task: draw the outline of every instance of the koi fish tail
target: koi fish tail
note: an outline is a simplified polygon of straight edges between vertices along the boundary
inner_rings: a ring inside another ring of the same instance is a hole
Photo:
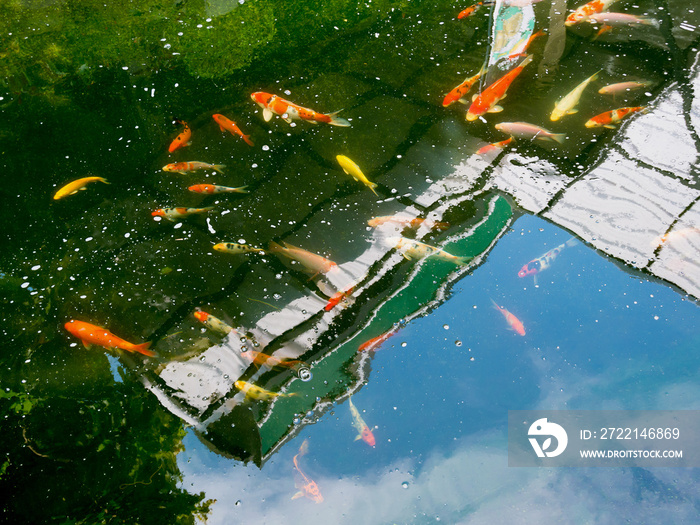
[[[499,305],[491,298],[490,299],[495,309],[498,309],[496,310],[501,311],[501,309]]]
[[[473,258],[474,257],[466,256],[462,256],[460,257],[456,257],[455,263],[461,266],[466,266],[470,263]]]
[[[246,143],[250,146],[254,146],[254,143],[251,141],[250,136],[251,135],[241,135],[241,136]]]
[[[378,195],[374,188],[378,187],[378,184],[373,182],[370,182],[368,185],[369,189],[376,195],[374,196],[378,196]]]
[[[238,193],[250,193],[244,188],[247,188],[247,185],[243,186],[230,189],[229,192]]]
[[[213,169],[217,172],[223,174],[223,168],[227,167],[223,164],[214,164],[216,165],[212,165],[212,169]]]
[[[336,116],[343,110],[338,110],[338,111],[328,114],[329,119],[328,123],[335,126],[345,127],[349,127],[351,126],[350,122],[345,119]]]
[[[151,342],[146,342],[141,344],[135,345],[130,349],[133,352],[137,352],[149,357],[153,357],[157,354],[149,349]]]
[[[563,144],[566,138],[566,134],[564,133],[554,133],[548,136],[551,140],[556,142],[560,144]]]
[[[99,177],[97,180],[105,184],[110,184],[105,178]]]

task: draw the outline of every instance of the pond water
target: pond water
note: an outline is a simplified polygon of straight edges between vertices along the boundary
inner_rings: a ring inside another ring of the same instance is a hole
[[[692,522],[698,519],[697,471],[689,468],[509,468],[507,411],[530,409],[690,410],[698,408],[697,204],[697,53],[699,16],[682,2],[620,2],[615,9],[646,19],[600,32],[588,22],[566,28],[564,20],[578,2],[495,2],[462,19],[452,2],[378,1],[364,3],[260,0],[99,5],[86,1],[45,3],[11,2],[3,23],[0,144],[5,172],[0,260],[2,315],[0,488],[13,499],[2,511],[3,521],[75,523],[283,523],[527,523],[540,519],[561,523]],[[344,120],[341,127],[271,116],[251,99],[260,90]],[[466,121],[471,96],[503,77],[513,80],[499,111]],[[636,151],[630,147],[668,105],[690,136],[688,144],[672,133]],[[476,150],[509,137],[494,125],[522,120],[566,137],[546,140],[525,137],[483,154]],[[646,107],[615,129],[585,127],[587,119],[615,107]],[[575,112],[555,122],[549,118],[555,103],[592,75]],[[462,104],[442,105],[446,93],[473,75],[492,59]],[[96,327],[78,333],[70,320],[89,323],[142,347],[113,349]],[[641,89],[609,95],[597,93],[606,83],[644,80]],[[163,169],[167,164],[197,161],[218,166],[185,173]],[[99,180],[57,199],[59,188],[89,175]],[[580,188],[614,180],[623,181],[594,199]],[[244,190],[212,194],[187,190],[198,183]],[[202,212],[170,220],[157,210],[183,207]],[[225,253],[213,247],[220,242],[246,245],[247,253]],[[362,175],[342,172],[339,154],[359,165]],[[173,149],[171,142],[187,129],[190,145]],[[207,313],[224,323],[225,332],[201,321]],[[668,161],[664,139],[678,150],[678,162]],[[220,128],[215,113],[235,121],[237,128]],[[277,359],[261,365],[260,351]],[[537,259],[540,272],[523,271]]]

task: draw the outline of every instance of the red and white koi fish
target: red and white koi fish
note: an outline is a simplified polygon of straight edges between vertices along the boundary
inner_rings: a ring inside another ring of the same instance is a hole
[[[456,256],[436,247],[414,240],[403,237],[392,237],[387,240],[394,248],[398,250],[405,259],[409,260],[429,257],[433,257],[451,262],[460,265],[467,265],[473,257],[461,256]]]
[[[204,311],[198,310],[193,313],[194,317],[208,328],[223,335],[227,335],[232,332],[236,333],[235,329],[220,319]]]
[[[232,121],[223,115],[219,114],[214,114],[213,118],[219,126],[222,132],[228,131],[232,134],[238,135],[250,146],[254,146],[253,142],[250,139],[250,135],[244,134],[238,126]]]
[[[647,81],[627,81],[607,85],[599,89],[598,93],[605,95],[611,95],[615,96],[621,93],[635,90],[652,86],[655,82]]]
[[[594,0],[578,8],[566,18],[565,23],[564,21],[565,26],[569,27],[585,20],[592,15],[608,10],[617,0]]]
[[[361,439],[370,446],[374,447],[376,444],[375,438],[371,430],[365,422],[357,409],[353,403],[351,397],[348,397],[349,407],[353,420],[353,425],[359,434],[355,438],[356,441]]]
[[[520,278],[530,275],[535,275],[549,268],[558,255],[567,247],[572,247],[576,245],[575,239],[571,238],[564,243],[550,250],[541,256],[529,262],[522,267],[518,274]]]
[[[515,331],[518,335],[523,336],[526,334],[524,326],[522,322],[514,315],[505,308],[500,306],[492,299],[491,300],[494,306],[505,318],[511,330]]]
[[[326,258],[306,250],[294,246],[285,242],[283,247],[272,240],[269,250],[270,252],[277,253],[296,261],[300,263],[309,270],[314,271],[314,276],[319,273],[324,274],[337,268],[337,264]]]
[[[303,482],[296,485],[300,490],[293,495],[291,499],[296,499],[302,497],[306,497],[317,503],[322,503],[324,499],[316,482],[304,473],[299,466],[298,459],[308,453],[308,440],[305,439],[300,446],[299,451],[293,458],[294,467],[301,477]]]
[[[495,126],[496,129],[517,139],[536,140],[555,142],[562,144],[567,136],[563,133],[554,133],[542,127],[524,122],[502,122]]]
[[[163,171],[184,174],[198,170],[211,169],[223,174],[222,169],[226,166],[222,164],[212,164],[196,161],[189,161],[187,162],[181,162],[168,164],[162,168]]]
[[[215,207],[195,208],[178,207],[174,208],[166,208],[158,209],[152,212],[152,216],[156,217],[156,216],[164,218],[171,221],[175,221],[193,214],[199,214],[206,213],[213,210]]]
[[[373,228],[376,228],[387,223],[395,223],[404,228],[410,228],[416,230],[420,227],[424,226],[432,230],[442,231],[448,229],[450,225],[446,222],[438,222],[430,219],[402,217],[398,216],[380,216],[372,219],[368,220],[368,225]]]
[[[493,113],[502,111],[502,107],[496,104],[505,97],[508,89],[512,83],[522,71],[533,59],[533,55],[528,55],[520,64],[497,80],[485,89],[479,94],[474,96],[472,103],[467,113],[466,119],[469,121],[474,121],[480,116],[486,113]]]
[[[593,14],[587,17],[585,20],[596,25],[605,25],[615,27],[620,27],[638,25],[646,25],[655,27],[659,27],[659,21],[649,17],[643,17],[625,13],[615,12],[603,12]]]
[[[192,192],[204,194],[234,193],[249,193],[244,189],[248,186],[236,187],[231,187],[209,184],[199,184],[188,187],[188,190]]]
[[[506,146],[510,144],[514,141],[514,137],[510,137],[502,141],[489,144],[486,145],[477,150],[476,154],[482,155],[498,150],[502,150]]]
[[[248,382],[240,380],[234,381],[234,386],[242,392],[244,393],[247,398],[251,398],[266,401],[281,397],[290,397],[297,396],[300,394],[294,393],[286,393],[274,392],[267,390]]]
[[[178,149],[184,147],[191,145],[190,140],[192,135],[191,130],[189,126],[186,122],[180,120],[176,120],[177,123],[184,125],[184,129],[171,143],[168,149],[169,152],[172,153]]]
[[[460,84],[449,92],[444,98],[443,103],[443,107],[447,107],[457,101],[463,104],[469,104],[470,102],[465,96],[484,73],[485,69],[483,68],[475,75],[466,79]]]
[[[339,291],[330,298],[324,308],[325,311],[330,311],[342,301],[346,299],[351,295],[354,290],[355,286],[351,285],[344,289]]]
[[[89,349],[91,345],[96,345],[108,349],[118,348],[130,352],[137,352],[149,357],[157,355],[149,349],[151,343],[147,342],[140,344],[133,344],[117,336],[106,329],[86,322],[74,320],[69,320],[64,326],[66,330],[76,337],[80,339],[84,347]]]
[[[252,100],[263,108],[263,117],[266,122],[270,121],[273,115],[278,115],[286,122],[291,124],[293,120],[298,119],[313,123],[325,123],[336,126],[347,127],[351,126],[349,121],[336,116],[341,110],[328,114],[323,114],[307,108],[300,106],[273,94],[262,92],[256,92],[251,95]]]
[[[365,342],[358,347],[358,352],[367,351],[376,351],[382,343],[398,332],[398,327],[393,327],[385,333],[370,339]]]
[[[250,245],[228,242],[216,243],[212,248],[217,251],[225,253],[233,254],[237,254],[257,252],[264,252],[264,250],[260,248],[251,247]]]
[[[270,368],[276,367],[281,368],[292,368],[304,362],[301,361],[283,357],[278,357],[252,350],[241,352],[240,356],[256,366],[266,366]]]
[[[647,113],[647,107],[641,106],[639,107],[628,107],[620,108],[604,112],[588,120],[585,124],[586,128],[590,128],[603,127],[611,129],[615,129],[616,125],[624,118],[634,113],[638,112]]]

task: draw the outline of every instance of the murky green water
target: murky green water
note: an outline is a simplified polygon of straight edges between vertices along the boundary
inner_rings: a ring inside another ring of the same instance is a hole
[[[620,264],[622,270],[581,242],[563,254],[547,280],[518,279],[520,267],[571,236],[550,223],[528,215],[490,182],[498,157],[473,155],[478,147],[507,138],[494,123],[527,120],[568,136],[564,144],[524,140],[513,145],[523,169],[538,161],[571,180],[590,169],[616,142],[616,130],[588,130],[583,123],[612,105],[598,87],[625,79],[651,81],[648,88],[617,96],[615,106],[645,106],[676,80],[684,93],[697,38],[678,24],[684,7],[665,2],[620,3],[629,12],[656,16],[660,27],[618,28],[594,40],[590,26],[563,30],[564,3],[543,1],[534,6],[535,28],[549,31],[527,49],[535,58],[510,87],[501,112],[466,123],[466,105],[441,106],[445,93],[480,69],[490,50],[491,8],[457,21],[459,7],[447,2],[288,2],[252,1],[175,3],[6,2],[2,33],[0,152],[5,174],[0,261],[3,326],[0,485],[14,502],[3,510],[5,521],[76,523],[190,522],[208,513],[213,524],[245,519],[276,524],[283,515],[325,524],[360,519],[372,523],[434,521],[487,523],[493,507],[524,484],[539,486],[532,497],[557,499],[571,523],[610,523],[588,511],[577,514],[567,491],[547,493],[547,475],[507,474],[503,446],[507,410],[544,404],[595,409],[602,401],[621,408],[690,408],[696,305],[674,290]],[[264,118],[250,93],[267,91],[325,113],[340,110],[350,128]],[[83,346],[63,328],[70,318],[93,323],[135,343],[151,341],[156,358]],[[615,500],[616,515],[654,506],[641,492],[656,482],[672,484],[679,495],[678,517],[689,516],[698,499],[689,492],[693,475],[682,473],[674,482],[661,472],[655,481],[634,473],[635,497],[621,493]],[[339,270],[321,278],[269,250],[270,242],[289,243],[337,262]],[[238,357],[242,348],[305,361],[314,377],[305,382],[292,370],[251,366]],[[600,82],[582,97],[579,112],[553,124],[548,118],[555,101],[600,69]],[[324,504],[295,498],[293,459],[306,437],[311,445],[300,461],[324,492]],[[435,258],[407,260],[396,249],[400,234],[471,260],[466,267]],[[395,214],[445,223],[436,229],[371,228],[368,219]],[[346,398],[350,393],[378,441],[374,449],[354,440]],[[276,392],[297,394],[271,403],[245,399],[232,384],[239,378]],[[213,211],[173,222],[152,217],[157,208],[211,206]],[[524,339],[511,333],[489,299],[508,304],[528,328]],[[205,328],[192,314],[201,309],[218,317],[242,333],[226,337]],[[193,160],[226,165],[223,169],[181,174],[163,171],[166,164]],[[336,155],[349,156],[376,185],[376,193],[341,171]],[[52,198],[61,186],[88,175],[106,178],[58,201]],[[198,194],[186,189],[200,183],[245,187],[248,193]],[[211,115],[221,113],[233,120],[255,145],[218,128]],[[222,241],[264,248],[264,253],[225,254],[211,248]],[[169,144],[184,128],[175,119],[188,122],[192,145],[168,153]],[[375,353],[357,352],[358,345],[390,331]],[[557,480],[576,491],[582,478],[568,473]],[[597,487],[626,475],[595,474]],[[330,297],[349,291],[337,307],[324,309]],[[666,405],[655,396],[664,388],[672,393]]]

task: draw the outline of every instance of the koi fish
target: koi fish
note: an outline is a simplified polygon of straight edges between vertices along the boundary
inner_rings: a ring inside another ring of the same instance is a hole
[[[496,129],[513,137],[520,139],[550,141],[562,144],[566,138],[565,133],[554,133],[539,126],[523,122],[502,122],[495,126]]]
[[[448,229],[450,225],[446,222],[439,222],[428,219],[420,218],[413,218],[394,216],[381,216],[368,220],[368,225],[373,228],[376,228],[387,223],[396,223],[405,228],[410,228],[416,230],[420,227],[424,226],[432,230],[442,231]]]
[[[469,17],[477,12],[484,4],[484,2],[478,2],[466,8],[458,13],[457,18],[461,19]],[[491,5],[490,1],[488,4]]]
[[[193,214],[200,214],[212,211],[215,207],[195,208],[175,207],[177,208],[166,208],[158,209],[152,212],[153,217],[159,216],[171,221],[175,221]]]
[[[245,394],[247,398],[251,398],[265,401],[281,397],[287,397],[298,396],[298,393],[277,393],[267,390],[245,381],[238,380],[234,382],[235,387]]]
[[[395,237],[387,239],[402,255],[405,259],[410,260],[417,258],[433,257],[448,261],[460,265],[467,265],[472,258],[465,256],[462,257],[453,255],[443,250],[418,241],[401,237]]]
[[[515,331],[518,335],[523,336],[526,334],[524,326],[522,322],[514,315],[505,308],[500,306],[492,299],[491,300],[494,306],[505,318],[508,324],[510,329]]]
[[[354,290],[355,286],[351,285],[345,289],[339,291],[330,298],[324,308],[325,311],[329,311],[339,304],[343,300],[349,297]]]
[[[530,275],[535,275],[549,268],[558,255],[567,247],[572,247],[576,245],[576,241],[572,238],[564,243],[550,250],[544,254],[529,262],[522,267],[518,274],[520,278]]]
[[[659,27],[659,21],[649,17],[643,17],[625,13],[615,12],[602,12],[589,15],[585,20],[596,25],[605,25],[615,27],[638,25],[646,25],[655,27]]]
[[[229,242],[216,243],[212,248],[217,251],[225,253],[234,254],[238,254],[256,252],[264,252],[264,250],[259,248],[255,248],[247,245]]]
[[[674,230],[662,235],[656,237],[649,243],[653,247],[657,247],[663,244],[670,243],[674,243],[689,236],[696,235],[700,233],[700,228],[693,228],[683,228],[678,230]]]
[[[480,71],[475,75],[466,79],[460,84],[449,92],[444,98],[443,103],[443,107],[447,107],[457,101],[463,104],[471,103],[465,97],[472,87],[479,79],[483,74],[486,68],[482,67]]]
[[[80,339],[84,347],[89,349],[92,344],[109,349],[118,348],[130,352],[136,352],[149,357],[156,356],[154,352],[149,350],[151,343],[147,342],[140,344],[133,344],[117,336],[106,329],[86,322],[74,320],[69,320],[64,326],[66,330],[76,337]]]
[[[283,357],[278,357],[252,350],[241,352],[240,356],[258,367],[264,365],[270,368],[276,367],[291,368],[303,363],[302,361]]]
[[[317,503],[323,502],[323,497],[315,481],[310,478],[303,472],[299,466],[298,459],[308,453],[308,440],[305,439],[300,446],[299,451],[293,458],[294,467],[300,475],[304,482],[296,485],[300,490],[292,496],[292,500],[302,497],[306,497]]]
[[[345,173],[351,176],[355,180],[363,183],[377,196],[377,192],[373,189],[379,185],[370,181],[369,181],[357,164],[347,157],[343,155],[337,155],[336,159]]]
[[[584,90],[590,83],[597,79],[600,71],[592,75],[582,82],[556,103],[550,117],[550,121],[557,121],[567,115],[574,114],[578,112],[577,106]]]
[[[58,200],[67,196],[75,194],[81,190],[85,190],[88,183],[99,181],[106,184],[109,184],[105,178],[93,176],[88,177],[84,177],[73,181],[60,188],[54,195],[53,199]]]
[[[474,121],[481,115],[488,113],[493,113],[502,111],[502,107],[496,104],[505,97],[508,89],[512,83],[522,71],[533,59],[533,55],[528,55],[519,65],[494,82],[480,93],[474,96],[473,100],[466,117],[467,121]]]
[[[489,144],[486,145],[477,150],[476,154],[483,155],[491,152],[496,150],[500,150],[514,141],[514,137],[510,137],[502,141]]]
[[[222,164],[212,164],[196,161],[190,161],[188,162],[181,162],[168,164],[162,168],[163,171],[184,174],[194,171],[207,169],[211,169],[223,174],[222,169],[226,166]]]
[[[231,193],[249,193],[244,189],[248,186],[236,187],[231,187],[209,184],[199,184],[188,187],[188,190],[192,192],[206,194]]]
[[[395,327],[393,327],[385,333],[370,339],[365,342],[358,347],[358,352],[367,351],[376,351],[380,345],[396,333],[399,330]]]
[[[608,10],[617,0],[594,0],[578,8],[566,18],[565,23],[564,21],[565,26],[569,27],[583,21],[592,15],[598,13]]]
[[[336,116],[341,110],[328,114],[323,114],[307,108],[300,106],[273,94],[262,92],[256,92],[251,95],[252,100],[263,108],[263,117],[266,122],[270,121],[273,115],[278,115],[286,122],[290,124],[296,119],[304,120],[313,123],[327,123],[334,126],[349,127],[351,123],[346,120]]]
[[[204,311],[198,310],[193,313],[194,317],[208,328],[223,335],[227,335],[232,332],[236,333],[237,332],[234,328],[218,318]]]
[[[626,81],[607,85],[599,89],[598,93],[605,95],[611,95],[615,96],[623,92],[627,92],[638,89],[652,86],[654,83],[650,81]]]
[[[374,447],[376,443],[375,438],[371,430],[362,418],[359,412],[353,403],[351,397],[348,397],[349,407],[353,420],[353,425],[357,430],[358,434],[355,438],[356,441],[361,439],[370,446]]]
[[[253,142],[250,139],[250,135],[245,135],[237,125],[232,121],[223,115],[219,114],[214,114],[213,118],[219,126],[222,132],[228,131],[232,134],[238,135],[250,146],[254,146]]]
[[[319,273],[326,273],[337,268],[337,263],[309,251],[296,247],[285,242],[284,247],[273,241],[270,244],[269,251],[283,255],[302,264],[306,268],[314,272],[314,276]]]
[[[176,119],[176,123],[184,125],[184,129],[171,143],[168,149],[169,152],[172,153],[178,149],[184,147],[191,145],[190,140],[192,135],[191,130],[189,126],[186,122]]]
[[[641,112],[646,113],[648,108],[641,106],[639,107],[628,107],[620,108],[601,113],[590,119],[585,123],[585,127],[588,128],[603,127],[611,129],[615,129],[616,125],[624,118],[636,112]]]

